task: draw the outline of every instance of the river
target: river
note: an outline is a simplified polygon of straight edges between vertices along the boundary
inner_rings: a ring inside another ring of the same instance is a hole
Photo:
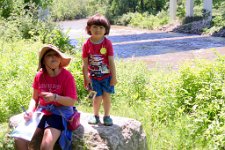
[[[212,49],[216,49],[220,53],[225,55],[225,38],[200,35],[185,34],[179,33],[170,32],[154,31],[139,29],[129,27],[117,26],[113,25],[111,28],[110,33],[108,37],[112,42],[115,53],[115,58],[120,59],[131,59],[142,60],[146,62],[150,68],[155,66],[162,67],[166,67],[170,65],[175,68],[178,67],[178,64],[186,60],[192,60],[196,58],[209,59],[215,58],[215,55]],[[68,34],[70,38],[72,43],[76,45],[78,39],[83,38],[89,38],[85,31],[85,28],[87,19],[80,19],[82,20],[67,21],[59,22],[60,27],[66,32],[69,28],[70,29]]]

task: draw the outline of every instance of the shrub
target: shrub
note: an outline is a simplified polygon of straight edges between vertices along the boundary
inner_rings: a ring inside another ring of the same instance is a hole
[[[43,43],[47,43],[55,45],[60,48],[63,52],[68,51],[72,52],[74,48],[75,47],[71,45],[70,42],[69,36],[59,29],[56,28],[52,30],[50,28],[50,31],[48,30],[43,29],[38,32],[40,33],[39,37],[42,42]]]
[[[192,22],[197,21],[203,20],[203,17],[201,16],[195,16],[191,17],[186,17],[183,19],[182,24],[187,24]]]
[[[163,25],[167,24],[169,22],[169,18],[166,12],[167,11],[161,11],[163,12],[159,12],[156,16],[152,15],[150,15],[147,13],[142,13],[144,14],[138,13],[130,13],[126,14],[121,17],[117,19],[116,23],[119,24],[124,25],[128,25],[133,27],[137,27],[147,29],[154,29]]]
[[[51,11],[51,15],[53,19],[58,21],[61,20],[70,20],[80,18],[84,18],[86,17],[88,13],[88,9],[85,7],[88,7],[87,2],[88,1],[80,0],[72,0],[74,1],[68,0],[53,0],[53,2],[51,6],[49,7]]]
[[[5,121],[10,116],[16,113],[21,112],[20,104],[27,106],[29,101],[31,97],[31,84],[37,68],[37,50],[39,49],[40,43],[35,44],[28,42],[23,41],[17,42],[12,43],[12,42],[5,43],[4,41],[0,40],[1,45],[0,52],[1,53],[0,58],[2,62],[0,65],[1,70],[0,81],[1,79],[0,92],[1,101],[0,106],[0,110],[5,112],[0,113],[0,122]]]

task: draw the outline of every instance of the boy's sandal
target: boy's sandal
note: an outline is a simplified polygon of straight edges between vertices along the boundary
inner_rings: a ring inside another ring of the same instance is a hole
[[[109,117],[111,116],[104,116],[103,120],[104,124],[104,125],[108,126],[112,126],[113,124],[113,122],[111,118]]]
[[[91,116],[88,121],[89,124],[99,124],[100,122],[99,116]]]

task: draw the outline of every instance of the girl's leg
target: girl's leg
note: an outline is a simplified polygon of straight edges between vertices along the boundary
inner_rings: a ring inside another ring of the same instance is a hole
[[[28,147],[30,142],[26,140],[19,138],[15,138],[14,142],[15,140],[15,149],[18,150],[28,150]],[[33,137],[34,137],[42,131],[42,129],[38,128],[37,128],[35,132]]]
[[[15,144],[15,149],[18,150],[28,150],[29,141],[19,138],[14,138]]]
[[[61,131],[57,129],[49,127],[50,128],[46,128],[44,131],[44,133],[43,138],[41,144],[41,148],[39,149],[44,150],[53,150],[55,144],[59,137],[61,133]]]
[[[109,116],[110,115],[111,101],[110,97],[110,93],[108,93],[104,91],[103,94],[102,99],[103,97],[103,104],[104,112],[104,116]]]
[[[93,100],[93,108],[94,114],[95,116],[99,116],[99,112],[102,100],[102,96],[98,96],[94,98],[96,99]]]

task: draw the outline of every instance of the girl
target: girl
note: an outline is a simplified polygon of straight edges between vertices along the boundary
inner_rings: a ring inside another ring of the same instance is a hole
[[[28,121],[32,118],[33,112],[40,108],[44,115],[41,120],[35,133],[36,134],[43,132],[43,138],[40,147],[41,150],[53,150],[55,144],[58,139],[62,150],[68,150],[72,148],[71,141],[72,135],[72,131],[67,130],[67,121],[73,113],[73,107],[77,97],[75,81],[71,73],[64,68],[69,64],[71,59],[63,55],[58,48],[52,45],[44,45],[39,54],[39,59],[38,70],[39,70],[34,79],[33,86],[33,95],[31,100],[29,104],[29,108],[24,115],[24,119]],[[15,138],[15,145],[16,149],[21,150],[27,150],[29,142],[23,139],[19,138]]]

